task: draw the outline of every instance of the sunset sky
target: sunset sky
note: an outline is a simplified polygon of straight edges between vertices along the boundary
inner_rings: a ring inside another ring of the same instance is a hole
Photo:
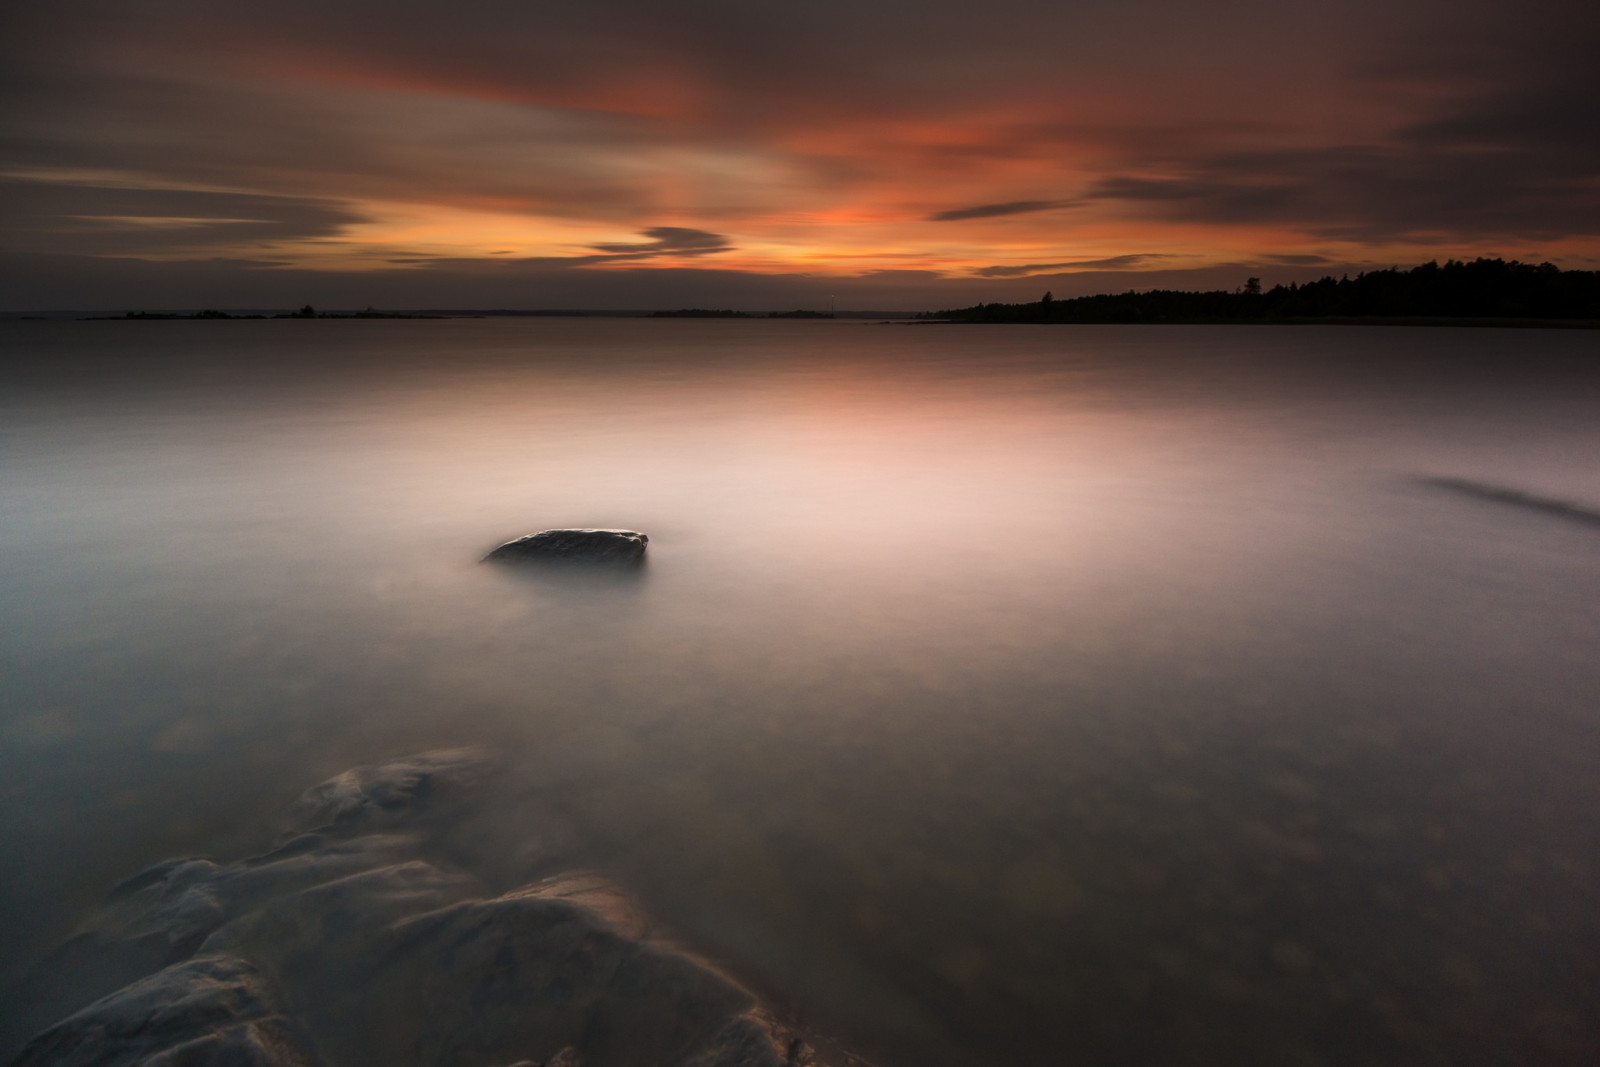
[[[1591,0],[1225,0],[1204,4],[1158,0],[752,2],[299,0],[271,4],[190,0],[55,0],[6,6],[0,26],[0,233],[0,308],[367,306],[648,308],[661,306],[919,308],[1157,286],[1234,287],[1251,273],[1272,282],[1425,260],[1494,255],[1600,268],[1600,15]]]

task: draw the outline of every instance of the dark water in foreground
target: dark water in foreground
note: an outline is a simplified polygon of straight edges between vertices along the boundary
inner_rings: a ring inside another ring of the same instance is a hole
[[[558,806],[591,856],[734,972],[893,1067],[915,1064],[1581,1064],[1600,1052],[1600,523],[1600,333],[1289,327],[908,328],[821,322],[524,321],[0,323],[0,848],[6,858],[0,924],[8,980],[123,874],[171,854],[254,851],[289,798],[332,772],[435,745],[488,744]],[[475,563],[498,540],[559,525],[628,526],[651,534],[649,567],[633,581],[536,579]]]

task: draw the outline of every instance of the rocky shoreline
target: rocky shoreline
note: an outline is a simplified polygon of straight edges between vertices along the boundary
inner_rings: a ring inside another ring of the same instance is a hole
[[[665,937],[620,888],[594,873],[565,869],[503,893],[445,859],[452,834],[496,769],[480,752],[463,749],[431,752],[375,767],[350,770],[307,791],[289,812],[290,828],[275,849],[231,864],[196,857],[166,861],[123,881],[72,937],[36,967],[31,986],[54,1023],[31,1040],[14,1062],[19,1067],[337,1067],[379,1063],[475,1067],[619,1067],[645,1063],[674,1067],[846,1067],[864,1062],[830,1042],[795,1027],[732,978]]]

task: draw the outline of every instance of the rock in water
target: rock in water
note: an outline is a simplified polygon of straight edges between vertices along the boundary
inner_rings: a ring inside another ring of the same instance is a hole
[[[459,866],[480,803],[492,816],[499,763],[472,749],[453,748],[347,771],[307,791],[289,813],[289,835],[268,853],[230,863],[199,859],[168,860],[122,882],[68,943],[33,969],[26,988],[37,993],[48,1021],[15,1061],[18,1067],[328,1067],[367,1063],[398,1067],[479,1067],[510,1064],[588,1067],[788,1067],[805,1061],[823,1067],[863,1066],[851,1055],[810,1057],[804,1035],[732,978],[671,943],[621,889],[597,874],[565,869],[508,891]],[[543,871],[565,867],[571,858],[554,851],[536,862]],[[540,833],[517,818],[513,833],[519,838]]]
[[[637,531],[616,529],[551,529],[518,538],[497,547],[485,557],[486,561],[522,562],[527,561],[620,564],[636,564],[643,559],[648,536]]]
[[[175,964],[92,1004],[36,1037],[14,1062],[14,1067],[124,1067],[164,1064],[198,1067],[308,1067],[317,1062],[298,1027],[278,1011],[273,994],[254,965],[239,959],[213,954]]]
[[[428,752],[377,767],[353,768],[306,791],[291,809],[291,822],[295,830],[306,832],[345,827],[373,830],[382,822],[403,819],[425,800],[436,805],[442,794],[467,792],[487,775],[490,764],[482,752],[469,747]]]

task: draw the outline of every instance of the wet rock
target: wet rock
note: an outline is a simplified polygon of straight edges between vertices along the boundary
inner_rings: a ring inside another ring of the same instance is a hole
[[[637,531],[614,529],[551,529],[518,538],[498,546],[485,557],[485,561],[510,562],[555,562],[627,565],[638,564],[644,557],[648,536]]]
[[[469,748],[432,751],[382,765],[351,769],[306,791],[291,809],[291,823],[298,828],[311,829],[398,822],[416,814],[415,808],[426,801],[436,804],[469,791],[491,773],[491,763],[480,750]]]
[[[117,885],[104,905],[35,977],[64,989],[46,1022],[78,1009],[33,1039],[18,1062],[23,1067],[46,1064],[280,1067],[365,1063],[459,1067],[527,1063],[576,1067],[782,1067],[777,1026],[755,997],[722,973],[654,936],[650,920],[613,884],[594,874],[567,871],[508,893],[494,893],[439,848],[461,823],[439,820],[440,810],[462,809],[490,769],[473,750],[447,750],[346,772],[308,791],[294,807],[294,824],[315,829],[291,836],[267,853],[231,864],[190,858],[161,863]]]
[[[227,865],[197,858],[166,860],[114,886],[105,904],[82,924],[74,935],[34,966],[28,975],[29,1003],[18,1010],[24,1026],[42,1027],[94,1000],[208,949],[205,941],[232,921],[302,891],[368,870],[388,868],[414,859],[418,842],[413,835],[371,834],[347,840],[331,840],[324,835],[302,834],[269,854]],[[464,894],[432,897],[424,906],[434,907]]]
[[[227,956],[207,956],[176,964],[98,1001],[33,1038],[14,1063],[18,1067],[213,1067],[310,1067],[318,1061],[305,1035],[279,1012],[275,999],[253,964]]]
[[[798,1062],[802,1044],[794,1041],[795,1055],[787,1058],[779,1055],[766,1028],[754,1018],[741,1016],[730,1023],[717,1033],[703,1049],[686,1061],[684,1067],[783,1067]]]
[[[66,940],[32,968],[27,980],[28,1002],[17,1006],[18,1023],[23,1034],[51,1023],[97,999],[194,954],[203,940],[226,921],[226,914],[207,886],[220,867],[204,859],[179,859],[163,862],[123,881],[112,890],[105,905]]]
[[[642,1063],[682,1064],[710,1047],[715,1037],[756,1003],[750,994],[720,974],[678,952],[622,935],[592,911],[569,900],[546,898],[533,889],[486,901],[466,902],[397,924],[398,947],[374,986],[391,1004],[412,1006],[404,1015],[426,1021],[390,1054],[417,1062],[468,1065],[506,1049],[539,1061],[570,1045],[588,1067],[619,1067]]]
[[[10,1012],[23,1035],[46,1026],[100,998],[195,954],[207,938],[230,922],[310,888],[358,874],[418,860],[424,844],[448,835],[455,825],[446,816],[459,813],[495,768],[475,749],[452,749],[425,753],[376,767],[352,769],[306,792],[291,811],[291,825],[319,829],[293,835],[268,853],[226,865],[203,858],[168,859],[114,885],[102,907],[86,918],[73,935],[31,967],[26,977],[27,998]],[[435,907],[470,894],[459,892],[430,898],[413,910]],[[359,832],[381,828],[406,832]]]
[[[587,1067],[622,1067],[640,1062],[755,1067],[781,1063],[759,1023],[740,1041],[729,1043],[756,1000],[725,976],[673,949],[632,935],[589,903],[611,911],[620,895],[592,876],[564,877],[491,899],[461,898],[473,888],[470,878],[417,862],[370,871],[304,890],[240,918],[208,940],[201,951],[249,957],[281,990],[295,1018],[317,1036],[322,1049],[335,1061],[468,1066],[509,1061],[553,1062],[565,1051]]]
[[[116,885],[109,894],[108,905],[95,929],[129,943],[150,942],[162,957],[183,958],[192,953],[206,936],[223,923],[225,913],[211,886],[223,868],[204,858],[186,858],[162,862]]]

